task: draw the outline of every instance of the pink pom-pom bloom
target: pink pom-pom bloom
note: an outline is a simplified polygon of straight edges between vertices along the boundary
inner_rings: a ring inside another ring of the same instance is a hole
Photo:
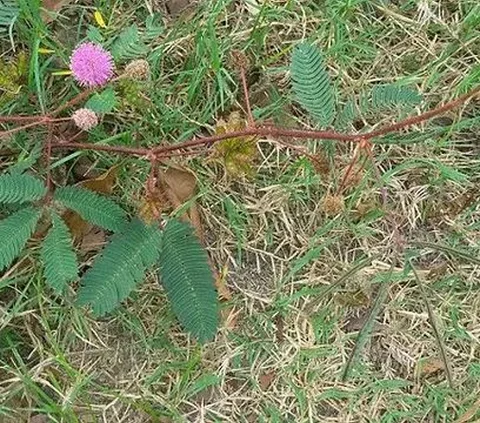
[[[112,78],[114,65],[111,54],[105,50],[99,45],[90,42],[86,42],[77,46],[71,57],[70,66],[73,75],[80,85],[90,87],[96,87],[104,85]]]

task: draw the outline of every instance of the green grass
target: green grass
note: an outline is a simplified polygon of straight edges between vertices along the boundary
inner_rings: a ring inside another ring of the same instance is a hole
[[[59,298],[46,285],[37,262],[38,243],[0,279],[0,422],[28,422],[33,415],[45,414],[54,422],[370,422],[374,423],[454,422],[476,402],[480,392],[480,366],[478,280],[478,199],[466,202],[465,195],[478,189],[480,165],[477,141],[480,131],[478,103],[471,104],[405,135],[393,134],[375,141],[374,155],[388,190],[388,211],[394,216],[398,234],[394,234],[377,199],[379,186],[368,163],[360,182],[346,194],[344,212],[330,218],[322,211],[322,198],[337,187],[354,149],[347,144],[308,143],[310,151],[327,156],[332,168],[326,175],[317,173],[309,161],[274,144],[261,141],[257,175],[251,180],[230,181],[219,167],[199,157],[187,162],[199,177],[201,210],[208,248],[217,267],[229,266],[227,284],[234,296],[224,307],[238,313],[235,324],[222,326],[215,341],[201,347],[182,332],[153,274],[118,310],[98,321],[73,305],[75,286]],[[359,0],[248,2],[208,0],[195,7],[189,15],[175,19],[165,14],[158,1],[97,1],[108,27],[99,31],[109,41],[133,22],[144,29],[150,12],[146,5],[159,8],[163,28],[154,39],[145,41],[153,78],[139,88],[146,103],[138,103],[138,96],[122,100],[115,113],[104,116],[103,124],[88,135],[87,142],[147,146],[176,142],[213,130],[217,120],[242,107],[240,85],[229,55],[235,48],[246,52],[252,63],[249,75],[255,116],[289,125],[313,125],[292,97],[287,71],[292,47],[307,39],[322,49],[341,104],[375,84],[399,81],[417,86],[426,97],[426,107],[451,99],[479,83],[480,34],[477,1],[464,0],[429,3],[436,18],[421,23],[417,1],[391,2]],[[79,92],[70,77],[52,75],[53,71],[67,68],[70,51],[93,24],[93,8],[71,2],[54,22],[44,26],[31,2],[20,1],[28,20],[16,25],[12,44],[7,33],[1,32],[2,64],[25,50],[30,64],[16,97],[0,97],[0,114],[31,114],[54,108]],[[74,152],[56,155],[53,167],[56,177],[73,182],[75,168],[85,156],[99,169],[122,164],[115,196],[134,212],[141,200],[141,187],[149,168],[141,161],[102,154]],[[426,375],[418,372],[419,363],[440,356],[419,288],[402,254],[396,257],[397,241],[412,243],[417,252],[416,268],[429,294],[452,369],[454,388],[450,388],[442,370]],[[11,139],[0,139],[1,148],[19,149],[21,154],[1,158],[2,171],[12,164],[24,170],[41,155],[38,144],[46,132],[39,130],[15,134]],[[345,382],[340,379],[380,286],[394,262],[386,298]],[[337,298],[353,292],[364,292],[369,304],[344,306]],[[395,114],[386,113],[360,123],[369,126],[394,121]],[[271,372],[274,376],[267,387],[261,381]],[[40,46],[56,51],[52,54],[39,53]],[[473,410],[471,422],[480,419],[480,412]]]

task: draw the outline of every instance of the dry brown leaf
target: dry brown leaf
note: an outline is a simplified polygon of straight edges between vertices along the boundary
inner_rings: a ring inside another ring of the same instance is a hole
[[[171,164],[169,168],[159,174],[156,183],[154,191],[148,193],[139,206],[139,216],[146,222],[152,222],[160,217],[161,213],[170,210],[179,208],[186,202],[192,199],[195,194],[197,186],[197,180],[195,174],[190,170],[185,167]],[[196,204],[192,204],[189,209],[179,218],[190,222],[195,229],[198,237],[203,243],[203,233],[199,211]]]
[[[88,179],[81,182],[78,185],[95,192],[105,194],[111,194],[117,179],[119,169],[120,165],[117,165],[112,167],[105,172],[101,175],[95,178]]]
[[[428,377],[444,369],[444,363],[440,358],[436,357],[430,357],[430,358],[420,361],[417,366],[417,374],[421,377]]]
[[[105,231],[99,228],[92,228],[88,233],[83,236],[79,249],[81,253],[85,254],[87,253],[99,251],[103,247],[106,242],[106,236]]]
[[[62,216],[72,235],[74,241],[79,241],[92,229],[92,225],[83,219],[75,212],[71,210],[66,210]]]
[[[259,383],[261,390],[265,391],[269,388],[276,376],[275,372],[271,371],[272,372],[267,372],[260,375],[259,378]]]
[[[195,174],[190,170],[184,167],[177,165],[175,165],[170,167],[159,175],[159,184],[164,190],[166,196],[172,208],[175,209],[179,208],[182,204],[191,199],[195,194],[197,186],[197,180]],[[204,239],[201,221],[197,206],[193,203],[189,210],[184,215],[179,218],[189,221],[194,227],[197,235],[202,242]]]
[[[193,172],[186,168],[175,165],[170,167],[162,174],[162,178],[168,188],[175,196],[180,203],[183,203],[192,198],[195,192],[197,184],[197,179]]]
[[[151,224],[160,217],[161,213],[167,209],[169,203],[165,196],[164,190],[157,189],[155,192],[151,193],[143,199],[139,207],[138,213],[140,218],[146,223]]]

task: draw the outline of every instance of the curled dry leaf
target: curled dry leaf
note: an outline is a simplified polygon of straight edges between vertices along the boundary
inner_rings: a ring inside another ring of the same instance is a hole
[[[151,222],[159,218],[162,213],[180,208],[183,204],[193,198],[197,189],[197,180],[195,175],[192,171],[185,167],[177,165],[169,165],[171,166],[159,174],[153,191],[148,193],[141,203],[139,209],[139,214],[142,219],[147,222]],[[199,211],[194,202],[190,207],[181,217],[189,222],[193,225],[200,240],[203,240],[203,233]]]
[[[197,180],[195,174],[187,168],[176,165],[175,166],[171,166],[161,175],[164,182],[168,189],[168,193],[174,196],[174,201],[181,204],[191,199],[195,193],[197,185]]]
[[[423,378],[431,376],[437,373],[445,368],[443,361],[437,357],[431,357],[426,359],[422,360],[417,363],[417,372],[418,376]]]

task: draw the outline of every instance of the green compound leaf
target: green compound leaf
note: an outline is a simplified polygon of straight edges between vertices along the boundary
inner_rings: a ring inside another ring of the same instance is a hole
[[[215,336],[217,330],[219,306],[212,271],[209,265],[207,254],[194,234],[194,229],[188,223],[176,220],[170,220],[165,227],[163,235],[163,246],[159,262],[160,268],[159,273],[161,282],[165,289],[172,306],[174,312],[185,329],[193,334],[202,343],[209,341]]]
[[[306,43],[301,43],[294,50],[291,61],[291,70],[293,90],[299,103],[323,126],[327,126],[331,124],[334,116],[335,107],[334,100],[334,90],[329,76],[326,70],[321,53],[318,49],[311,45]]]
[[[68,284],[76,280],[78,276],[78,263],[77,258],[73,249],[73,242],[68,228],[61,218],[57,215],[53,213],[52,220],[52,226],[42,242],[40,255],[44,266],[44,274],[48,285],[54,289],[59,294],[63,292]]]
[[[30,175],[26,174],[4,173],[6,174],[0,175],[0,203],[20,203],[37,201],[44,197],[47,191],[45,186],[42,181]]]
[[[99,93],[96,93],[92,95],[85,105],[85,108],[89,109],[93,111],[98,114],[106,114],[112,112],[117,105],[118,101],[116,94],[113,88],[110,87]]]
[[[0,221],[0,271],[2,271],[10,266],[12,263],[19,255],[25,246],[28,240],[34,232],[36,225],[41,215],[41,210],[32,207],[29,207],[21,210]]]
[[[54,198],[68,208],[76,212],[85,220],[93,224],[114,232],[122,231],[127,221],[127,216],[125,211],[119,206],[111,200],[105,197],[83,188],[73,186],[61,187],[55,191]]]
[[[95,316],[102,316],[112,311],[126,298],[139,282],[144,279],[147,269],[156,263],[159,257],[162,241],[162,232],[155,226],[147,225],[137,219],[128,223],[122,232],[114,235],[110,242],[96,259],[81,281],[81,287],[78,294],[77,305],[90,305]]]

